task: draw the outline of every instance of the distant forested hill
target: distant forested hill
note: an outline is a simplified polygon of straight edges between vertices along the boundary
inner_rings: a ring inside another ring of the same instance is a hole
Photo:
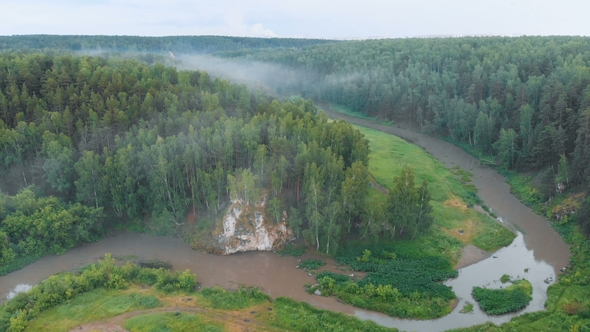
[[[48,49],[78,51],[130,52],[149,52],[158,53],[171,51],[181,53],[210,53],[222,51],[234,51],[244,49],[277,48],[300,48],[311,45],[331,43],[338,42],[333,40],[316,39],[270,38],[231,37],[221,36],[181,36],[159,37],[119,36],[84,36],[62,35],[16,35],[14,36],[0,36],[0,49],[22,50],[27,49]]]
[[[564,177],[561,181],[585,184],[590,173],[590,37],[524,37],[512,38],[491,37],[485,38],[411,39],[355,41],[309,47],[302,50],[252,50],[247,58],[286,66],[304,80],[280,88],[311,98],[337,103],[371,117],[414,124],[428,131],[447,136],[458,142],[464,143],[510,168],[527,169],[542,169],[553,166],[552,175]],[[219,55],[228,58],[242,57],[244,52],[226,52]],[[558,170],[560,164],[568,169],[567,174]]]

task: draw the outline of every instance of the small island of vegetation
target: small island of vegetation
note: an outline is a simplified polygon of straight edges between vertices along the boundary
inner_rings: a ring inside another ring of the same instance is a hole
[[[472,292],[473,296],[480,306],[482,310],[491,315],[499,315],[520,310],[527,306],[532,299],[532,287],[530,282],[525,279],[520,280],[509,281],[513,284],[503,289],[492,289],[480,287],[474,287]]]

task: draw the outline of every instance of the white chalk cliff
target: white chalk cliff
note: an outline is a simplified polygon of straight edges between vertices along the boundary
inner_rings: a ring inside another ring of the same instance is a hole
[[[216,245],[220,250],[222,254],[230,254],[238,252],[253,251],[266,251],[279,249],[294,238],[292,230],[287,227],[287,215],[284,211],[281,219],[278,223],[271,220],[271,217],[267,215],[267,202],[265,196],[260,201],[254,204],[248,204],[238,200],[232,201],[223,218],[223,229],[216,237]]]

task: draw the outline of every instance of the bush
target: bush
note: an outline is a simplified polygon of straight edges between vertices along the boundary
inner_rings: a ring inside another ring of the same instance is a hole
[[[328,277],[335,281],[336,285],[342,285],[350,281],[350,277],[345,275],[335,273],[325,271],[327,272],[322,272],[316,275],[316,279],[319,280],[323,278]]]
[[[292,244],[288,244],[282,249],[276,252],[281,256],[293,256],[298,257],[304,254],[305,252],[305,248],[297,246]]]
[[[326,265],[326,262],[325,262],[321,260],[316,260],[308,259],[303,261],[298,265],[298,269],[299,268],[307,270],[314,270]]]
[[[157,269],[146,268],[142,268],[138,273],[135,279],[137,283],[143,284],[151,286],[155,284],[158,280],[158,278]]]
[[[196,277],[193,273],[192,275],[188,269],[183,272],[178,272],[172,273],[171,271],[160,268],[161,269],[156,270],[157,280],[155,284],[156,288],[165,292],[170,293],[176,291],[183,291],[188,292],[193,290],[196,285]]]
[[[523,280],[516,281],[510,286],[505,289],[490,289],[478,287],[473,287],[472,295],[479,304],[482,310],[488,314],[493,315],[498,315],[507,313],[517,311],[527,306],[532,299],[532,287],[529,281],[523,279]]]
[[[211,307],[217,309],[234,310],[241,309],[260,304],[266,301],[270,301],[271,299],[268,295],[264,293],[257,288],[253,287],[249,288],[241,286],[239,290],[234,292],[226,290],[217,286],[216,287],[203,289],[200,293],[205,299],[209,300]]]

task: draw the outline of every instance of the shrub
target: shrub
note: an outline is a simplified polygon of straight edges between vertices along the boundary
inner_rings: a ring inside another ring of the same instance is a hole
[[[478,287],[473,287],[472,295],[479,304],[482,310],[491,315],[498,315],[507,313],[517,311],[527,306],[532,299],[532,287],[529,281],[523,279],[523,280],[516,281],[510,286],[505,289],[490,289]]]
[[[157,271],[159,270],[148,268],[142,268],[138,273],[135,279],[137,283],[143,284],[151,286],[155,284],[157,282],[158,278]]]
[[[270,297],[257,288],[253,287],[249,288],[245,287],[240,287],[239,291],[232,292],[217,286],[204,289],[199,293],[206,299],[209,300],[212,307],[218,309],[233,310],[245,308],[262,303],[266,301],[270,301]]]
[[[305,248],[297,246],[292,244],[288,244],[282,249],[277,252],[280,256],[293,256],[298,257],[304,254],[305,252]]]
[[[314,270],[326,265],[326,262],[325,262],[321,260],[316,260],[309,259],[302,261],[298,266],[299,268],[307,270]]]

